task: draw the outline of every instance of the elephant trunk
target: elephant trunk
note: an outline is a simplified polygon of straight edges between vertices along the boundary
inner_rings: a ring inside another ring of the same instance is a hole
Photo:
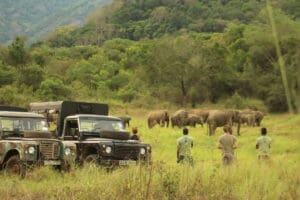
[[[170,121],[168,117],[166,120],[166,127],[169,127],[169,121]]]
[[[240,136],[240,128],[241,124],[242,123],[238,122],[237,131],[237,135]]]

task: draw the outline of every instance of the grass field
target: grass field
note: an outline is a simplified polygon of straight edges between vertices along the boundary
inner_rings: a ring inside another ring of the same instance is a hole
[[[146,119],[140,114],[132,119],[131,126],[137,126],[144,142],[152,143],[153,165],[149,167],[137,166],[121,169],[108,173],[105,170],[92,165],[63,174],[47,168],[40,168],[30,172],[25,180],[20,180],[16,177],[7,177],[1,174],[0,189],[0,199],[20,199],[24,200],[31,199],[111,199],[200,199],[223,199],[234,200],[247,199],[251,200],[264,199],[300,199],[300,115],[290,115],[286,114],[276,115],[267,115],[261,125],[268,128],[268,134],[272,139],[272,146],[271,150],[272,160],[268,163],[258,163],[255,142],[260,133],[260,128],[242,126],[241,135],[238,139],[237,159],[234,165],[227,167],[222,166],[220,161],[221,157],[220,150],[216,149],[217,137],[222,134],[222,129],[218,128],[215,136],[208,137],[206,126],[202,127],[190,128],[190,134],[194,139],[193,155],[195,162],[194,168],[176,164],[176,139],[182,135],[182,130],[178,128],[165,128],[155,127],[150,130],[146,127]]]

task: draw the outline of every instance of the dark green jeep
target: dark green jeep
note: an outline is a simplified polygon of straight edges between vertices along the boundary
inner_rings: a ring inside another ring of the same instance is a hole
[[[40,166],[45,165],[55,166],[58,168],[67,169],[71,161],[74,160],[76,150],[76,146],[72,144],[63,144],[60,140],[56,139],[48,129],[48,125],[44,116],[36,113],[26,112],[26,109],[9,106],[0,106],[0,166],[6,173],[13,174],[18,174],[22,177],[25,177],[27,167],[36,165]]]
[[[56,126],[55,130],[57,137],[64,143],[71,143],[76,145],[77,155],[76,162],[82,164],[85,162],[94,162],[98,164],[107,166],[134,165],[141,163],[149,164],[151,161],[151,148],[150,144],[134,140],[130,140],[130,135],[125,129],[121,119],[113,116],[108,116],[108,104],[65,101],[59,101],[57,102],[43,102],[31,103],[30,106],[31,111],[44,114],[47,118],[49,123],[54,123]]]

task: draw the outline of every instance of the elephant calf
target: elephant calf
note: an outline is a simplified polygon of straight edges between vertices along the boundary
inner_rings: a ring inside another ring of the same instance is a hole
[[[243,110],[241,110],[240,113],[243,114],[250,114],[254,115],[254,125],[256,126],[260,126],[261,122],[262,121],[264,117],[264,113],[260,111],[253,110],[247,109]]]
[[[195,124],[200,124],[203,128],[203,119],[197,115],[195,114],[191,114],[189,113],[187,118],[185,122],[184,121],[184,125],[189,126],[195,127],[197,125]]]
[[[157,124],[158,124],[162,127],[168,127],[169,125],[169,114],[167,110],[154,110],[156,111],[151,111],[148,115],[147,121],[148,125],[148,128],[152,128],[153,127]]]
[[[251,113],[242,113],[239,115],[239,119],[238,123],[242,124],[246,124],[245,123],[249,126],[255,126],[255,115]]]

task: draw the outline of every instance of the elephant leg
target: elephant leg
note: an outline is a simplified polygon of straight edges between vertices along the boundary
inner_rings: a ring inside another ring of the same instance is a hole
[[[260,120],[257,121],[257,125],[259,128],[260,124]]]
[[[169,119],[167,119],[166,122],[166,127],[169,127]]]
[[[160,119],[156,119],[158,120],[155,120],[155,124],[159,124],[157,125],[161,126],[161,122]]]
[[[217,127],[214,125],[212,128],[212,135],[215,135],[215,132]]]
[[[163,120],[161,120],[161,127],[164,127],[165,125],[165,121]]]
[[[240,136],[240,131],[241,123],[239,121],[237,128],[237,135]]]
[[[209,134],[210,137],[213,133],[213,124],[208,123],[210,124],[208,124],[209,131],[208,135]]]

